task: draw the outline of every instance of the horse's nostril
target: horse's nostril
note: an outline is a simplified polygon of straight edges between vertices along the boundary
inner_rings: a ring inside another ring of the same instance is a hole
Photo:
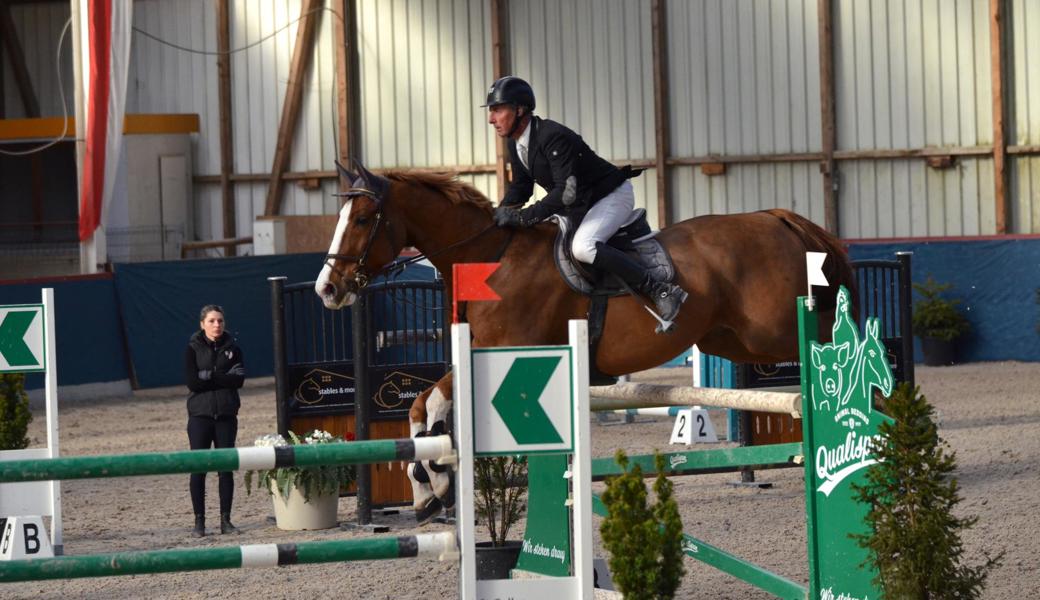
[[[322,288],[322,295],[326,296],[330,296],[334,295],[335,291],[335,287],[330,283],[326,283]]]

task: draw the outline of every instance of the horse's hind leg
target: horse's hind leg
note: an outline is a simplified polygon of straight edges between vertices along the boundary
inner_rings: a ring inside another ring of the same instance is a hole
[[[413,494],[413,505],[418,523],[425,524],[434,518],[445,506],[450,507],[454,504],[454,497],[450,467],[435,464],[430,461],[418,461],[409,464],[406,472],[412,486]],[[450,372],[433,386],[418,396],[409,411],[410,429],[412,438],[451,433],[451,420],[452,376]]]

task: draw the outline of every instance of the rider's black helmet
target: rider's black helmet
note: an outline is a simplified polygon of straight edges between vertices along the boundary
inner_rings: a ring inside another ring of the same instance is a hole
[[[482,107],[491,107],[502,104],[510,104],[527,107],[529,111],[535,110],[535,97],[532,87],[523,79],[513,76],[505,76],[494,82],[488,92],[486,102]]]

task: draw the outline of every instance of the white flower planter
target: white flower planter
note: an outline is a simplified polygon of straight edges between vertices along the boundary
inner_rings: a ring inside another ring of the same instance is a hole
[[[305,502],[303,494],[294,487],[290,493],[288,500],[284,500],[278,491],[274,490],[272,496],[277,527],[283,530],[315,530],[331,528],[337,526],[338,493],[321,496],[312,496],[310,502]]]

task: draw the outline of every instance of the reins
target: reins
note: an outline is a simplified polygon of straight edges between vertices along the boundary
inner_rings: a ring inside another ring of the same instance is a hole
[[[425,253],[420,253],[412,257],[397,259],[385,265],[376,275],[386,272],[389,276],[404,270],[408,266],[426,259],[430,259],[441,254],[469,243],[479,238],[489,231],[496,227],[493,223],[485,228],[473,235],[469,237],[429,254]],[[512,236],[512,230],[510,230],[509,240]]]

